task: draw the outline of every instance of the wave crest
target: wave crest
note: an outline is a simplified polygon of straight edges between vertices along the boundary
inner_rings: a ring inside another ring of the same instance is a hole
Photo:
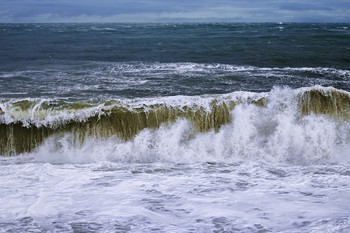
[[[331,157],[341,151],[350,143],[350,96],[348,92],[319,86],[308,88],[293,89],[283,88],[276,88],[267,93],[236,92],[224,95],[188,97],[184,96],[166,97],[155,99],[141,99],[110,101],[98,103],[69,103],[64,101],[40,100],[4,101],[1,106],[0,123],[0,153],[4,155],[19,154],[25,152],[42,151],[49,143],[52,150],[59,151],[67,147],[57,146],[64,137],[71,151],[89,148],[84,154],[94,154],[103,157],[98,151],[102,149],[100,145],[104,145],[103,151],[108,150],[105,154],[117,158],[122,157],[127,160],[143,161],[142,156],[157,158],[174,153],[192,158],[203,155],[208,161],[211,154],[213,160],[226,158],[236,154],[242,157],[260,157],[279,158],[284,161],[296,157],[319,159]],[[173,144],[165,137],[172,138]],[[97,139],[98,143],[88,143]],[[131,148],[134,148],[134,156]]]

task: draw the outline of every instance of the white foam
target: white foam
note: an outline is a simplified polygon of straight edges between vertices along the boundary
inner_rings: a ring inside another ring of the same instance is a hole
[[[56,126],[72,120],[79,121],[83,121],[92,116],[105,114],[105,112],[114,107],[125,107],[130,109],[143,107],[146,111],[151,106],[160,105],[168,107],[180,108],[185,107],[196,108],[200,107],[210,112],[212,102],[215,101],[219,103],[233,101],[238,104],[243,103],[248,103],[264,98],[271,100],[277,97],[272,96],[276,91],[272,90],[271,92],[258,93],[238,91],[226,94],[216,95],[188,96],[175,96],[151,98],[120,99],[116,100],[111,100],[114,104],[105,105],[108,100],[98,102],[94,101],[90,101],[86,102],[87,106],[81,109],[76,109],[62,108],[59,102],[62,101],[69,105],[73,103],[66,100],[54,99],[41,99],[29,98],[4,100],[0,102],[0,108],[4,113],[0,117],[0,122],[7,124],[15,122],[21,122],[25,126],[32,124],[39,126],[43,125],[50,126]],[[326,93],[332,91],[340,92],[349,95],[348,92],[330,87],[324,87],[317,85],[311,87],[307,87],[296,89],[286,89],[286,95],[295,97],[302,92],[315,89]],[[24,111],[15,104],[21,101],[25,101],[30,102],[32,106]],[[47,104],[53,105],[58,102],[58,106],[47,109],[40,106]],[[295,105],[295,101],[288,104]]]
[[[166,124],[155,130],[147,129],[138,134],[132,141],[122,141],[115,138],[101,139],[91,138],[82,145],[74,145],[69,135],[59,138],[55,137],[50,139],[32,155],[41,161],[70,162],[86,163],[101,161],[140,162],[172,162],[176,163],[213,162],[233,162],[239,160],[252,160],[301,164],[318,163],[333,161],[348,161],[350,157],[350,152],[346,150],[350,145],[349,135],[350,129],[350,122],[316,115],[303,116],[298,110],[297,94],[301,90],[293,90],[286,88],[277,88],[270,92],[266,107],[261,107],[243,102],[238,104],[232,112],[232,123],[224,126],[217,132],[211,131],[203,133],[195,132],[190,122],[184,119],[180,119],[173,124]]]
[[[53,99],[42,99],[24,98],[26,99],[17,100],[17,99],[6,101],[0,103],[0,109],[5,113],[0,116],[0,122],[3,123],[8,124],[16,122],[21,122],[25,127],[31,124],[38,126],[38,127],[43,125],[55,127],[56,126],[64,123],[71,120],[80,121],[84,121],[89,117],[95,115],[102,114],[102,109],[103,105],[92,105],[83,109],[79,110],[69,109],[52,108],[46,109],[41,107],[42,105],[47,104],[55,103],[57,101]],[[30,108],[23,110],[15,104],[21,101],[26,101],[30,103],[31,107]],[[104,109],[108,109],[107,107]]]
[[[77,121],[83,121],[92,116],[97,115],[103,115],[108,110],[114,107],[125,107],[130,109],[143,107],[145,110],[152,105],[162,105],[168,107],[180,108],[185,107],[196,108],[201,107],[209,112],[211,108],[211,104],[214,100],[220,103],[232,100],[236,102],[251,100],[257,100],[267,95],[267,93],[237,92],[227,94],[219,95],[187,96],[176,96],[153,98],[144,98],[126,99],[112,100],[115,104],[106,106],[104,101],[99,103],[93,102],[87,102],[88,106],[82,109],[77,109],[61,108],[60,105],[48,109],[40,107],[43,105],[59,103],[60,100],[52,99],[34,99],[36,98],[14,99],[0,102],[0,109],[5,113],[0,116],[0,122],[7,124],[15,122],[20,122],[25,126],[32,124],[39,126],[56,126],[72,120]],[[23,110],[15,104],[21,101],[26,101],[31,103],[31,107],[25,110]],[[71,104],[66,101],[65,100],[66,104]]]

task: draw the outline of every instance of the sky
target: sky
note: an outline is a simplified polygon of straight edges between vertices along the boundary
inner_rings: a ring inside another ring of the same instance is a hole
[[[350,0],[0,0],[0,23],[15,23],[22,22],[39,23],[70,22],[350,22]]]

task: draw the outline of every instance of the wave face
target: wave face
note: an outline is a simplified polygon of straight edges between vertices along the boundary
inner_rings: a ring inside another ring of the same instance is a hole
[[[222,95],[165,97],[153,99],[113,100],[101,102],[68,102],[45,99],[27,99],[1,102],[0,129],[1,134],[0,149],[2,155],[13,155],[27,152],[44,155],[49,150],[52,157],[47,159],[58,159],[53,154],[83,162],[94,160],[109,160],[142,162],[165,161],[181,162],[188,161],[225,161],[246,158],[259,158],[270,161],[270,160],[299,162],[334,160],[346,155],[347,151],[350,147],[350,94],[345,91],[317,86],[309,88],[292,89],[286,88],[275,88],[268,93],[236,92]]]
[[[207,131],[210,129],[220,130],[221,125],[226,124],[230,121],[230,112],[234,105],[234,101],[222,102],[218,103],[214,98],[207,107],[203,106],[173,106],[162,103],[146,105],[139,104],[132,106],[124,104],[112,104],[108,102],[95,106],[91,106],[85,103],[59,103],[56,107],[54,102],[48,101],[34,101],[26,100],[7,103],[2,117],[3,121],[0,127],[3,134],[1,142],[1,152],[7,154],[13,154],[30,151],[42,143],[45,138],[55,134],[70,133],[74,134],[74,142],[84,142],[87,137],[103,138],[108,137],[115,136],[124,140],[130,140],[142,130],[148,128],[159,128],[161,124],[174,122],[179,118],[185,118],[190,120],[198,131]]]

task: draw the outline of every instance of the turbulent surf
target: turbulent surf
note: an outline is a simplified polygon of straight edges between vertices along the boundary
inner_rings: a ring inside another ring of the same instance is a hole
[[[274,159],[282,161],[311,161],[335,159],[341,149],[350,146],[350,96],[348,92],[319,86],[295,89],[285,88],[276,88],[266,93],[240,92],[218,95],[158,97],[160,98],[112,100],[101,102],[68,102],[63,100],[37,99],[6,100],[1,103],[1,122],[0,127],[2,134],[0,148],[2,155],[11,155],[42,150],[46,146],[57,153],[66,147],[80,149],[89,141],[89,150],[95,151],[101,148],[100,142],[108,151],[108,155],[100,155],[102,160],[109,156],[115,160],[166,161],[169,153],[175,153],[197,161],[225,161],[225,159],[259,157],[263,159]],[[124,153],[132,147],[143,149],[133,151],[133,155]],[[164,142],[162,138],[173,134],[172,140]],[[174,156],[171,160],[181,163],[181,159]],[[192,153],[197,150],[201,150],[201,157]],[[65,137],[65,145],[56,142]],[[168,155],[162,157],[161,153]]]
[[[349,232],[350,227],[350,115],[349,24],[247,24],[213,23],[209,24],[0,24],[0,193],[0,232]]]

